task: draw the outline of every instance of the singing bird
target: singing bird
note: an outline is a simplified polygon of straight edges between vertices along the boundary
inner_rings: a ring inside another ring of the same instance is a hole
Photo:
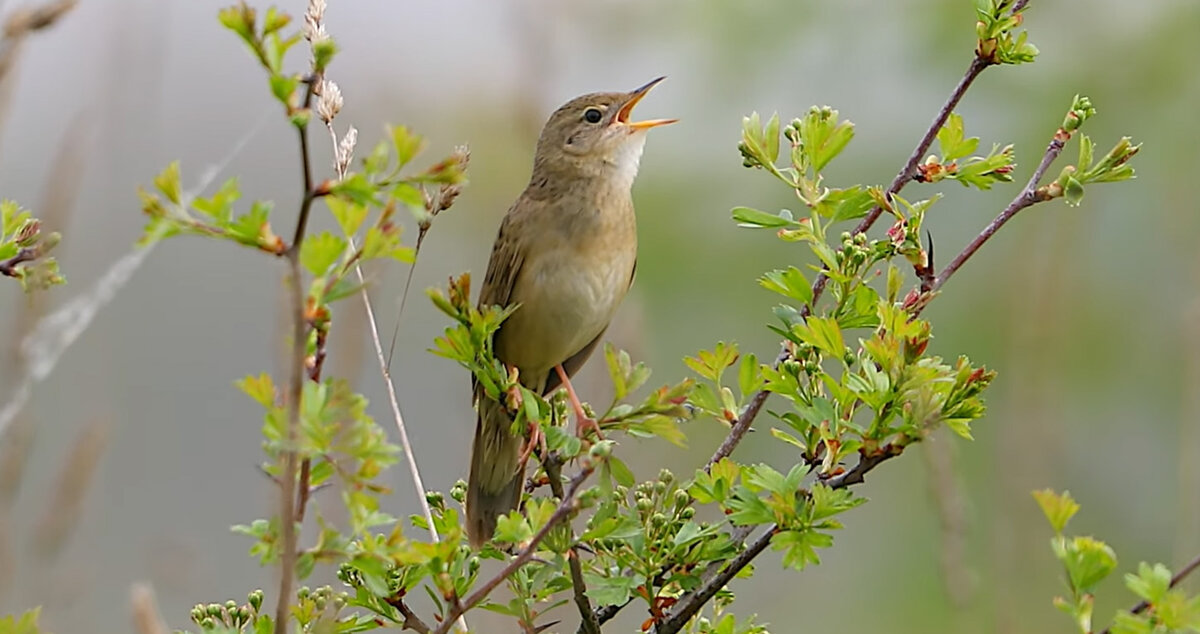
[[[566,388],[577,418],[577,432],[599,431],[595,422],[586,417],[569,380],[592,354],[633,281],[637,251],[636,221],[631,191],[649,128],[675,122],[674,118],[630,122],[632,108],[664,77],[660,77],[630,92],[590,93],[567,102],[550,116],[538,139],[530,182],[501,222],[481,289],[479,305],[519,306],[494,335],[493,348],[497,358],[518,373],[519,382],[532,392],[548,395],[561,386]],[[512,433],[512,420],[504,404],[490,399],[477,384],[473,387],[477,413],[466,504],[468,537],[475,548],[492,538],[498,517],[518,507],[529,449],[522,435]]]

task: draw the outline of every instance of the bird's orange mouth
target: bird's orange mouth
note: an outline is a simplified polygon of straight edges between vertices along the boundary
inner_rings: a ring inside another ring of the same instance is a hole
[[[653,87],[665,79],[665,75],[655,79],[643,86],[631,92],[629,98],[618,111],[614,122],[624,124],[635,130],[646,129],[676,122],[679,119],[657,119],[633,122],[629,122],[629,117],[634,107]]]

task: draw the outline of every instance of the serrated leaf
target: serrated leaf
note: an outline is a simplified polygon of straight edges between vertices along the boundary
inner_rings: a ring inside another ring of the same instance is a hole
[[[265,372],[257,376],[251,375],[236,382],[236,386],[258,403],[264,407],[272,407],[275,402],[275,390],[271,376]]]
[[[389,130],[392,143],[397,160],[397,169],[401,168],[411,161],[424,147],[424,139],[419,135],[415,134],[406,126],[401,125],[392,127]]]
[[[181,204],[182,192],[180,180],[180,165],[178,161],[172,161],[162,172],[155,177],[153,181],[155,186],[168,200],[176,205]]]
[[[306,238],[301,247],[300,259],[302,264],[313,276],[318,277],[324,276],[343,254],[347,245],[346,240],[329,232],[322,232]]]
[[[522,544],[532,538],[533,530],[529,523],[521,513],[514,511],[498,518],[493,539],[498,542],[517,544]]]
[[[802,272],[793,265],[785,269],[779,269],[765,273],[759,280],[760,285],[767,289],[800,302],[805,305],[811,303],[813,296],[812,288]]]
[[[364,205],[358,204],[345,199],[329,196],[322,197],[342,232],[349,237],[357,233],[368,213],[368,208]]]
[[[743,397],[746,398],[760,390],[765,382],[762,376],[761,369],[756,357],[752,352],[743,356],[739,367],[738,380],[739,389]]]

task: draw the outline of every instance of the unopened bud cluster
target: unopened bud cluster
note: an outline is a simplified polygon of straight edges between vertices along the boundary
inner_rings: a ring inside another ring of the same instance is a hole
[[[662,469],[657,480],[639,483],[632,490],[632,504],[629,498],[630,489],[618,485],[609,496],[608,502],[634,511],[639,521],[644,527],[647,542],[661,545],[653,546],[649,550],[666,552],[671,547],[672,541],[686,523],[694,518],[695,512],[691,497],[686,490],[679,488],[679,484],[670,470]],[[611,551],[619,550],[627,546],[627,540],[602,538],[596,541],[598,547]],[[590,520],[587,527],[593,528]]]
[[[246,603],[241,605],[232,600],[223,603],[197,604],[190,612],[190,619],[204,631],[221,630],[240,630],[254,624],[257,618],[263,602],[263,591],[256,589],[248,595]]]

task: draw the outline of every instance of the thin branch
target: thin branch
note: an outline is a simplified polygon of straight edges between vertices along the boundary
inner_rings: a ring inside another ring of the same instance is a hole
[[[402,629],[415,631],[419,634],[430,634],[434,631],[416,614],[401,600],[395,602],[389,601],[401,614],[405,618],[402,624]]]
[[[366,289],[364,276],[360,267],[356,263],[355,272],[361,288],[360,293],[366,313],[372,343],[388,395],[391,411],[399,433],[401,442],[417,496],[432,541],[437,543],[440,539],[426,495],[424,484],[400,409],[398,398],[383,349],[372,304]],[[460,615],[458,619],[459,631],[464,632],[469,631],[464,617]]]
[[[1174,588],[1193,572],[1200,568],[1200,555],[1197,555],[1178,572],[1171,578],[1168,588]],[[1149,609],[1150,605],[1147,601],[1141,601],[1130,610],[1130,614],[1139,614]],[[1110,628],[1105,628],[1100,634],[1110,634]]]
[[[655,628],[655,634],[673,634],[680,631],[687,623],[717,592],[731,581],[741,570],[766,549],[774,535],[779,529],[777,525],[772,525],[765,533],[760,536],[744,550],[728,562],[727,566],[700,588],[680,601],[667,619]]]
[[[287,253],[288,257],[297,257],[306,232],[306,228],[313,202],[317,196],[313,184],[314,180],[310,163],[308,131],[307,125],[297,127],[299,136],[304,193],[292,242]],[[306,89],[302,109],[310,111],[314,94],[320,78],[315,76],[311,76],[306,79]]]
[[[366,312],[371,339],[387,392],[393,417],[399,433],[401,442],[417,494],[418,500],[427,523],[432,540],[438,542],[440,538],[434,525],[431,509],[426,499],[426,491],[400,408],[393,380],[387,367],[387,361],[382,345],[372,304],[364,287],[360,292]],[[356,266],[355,271],[360,285],[365,285],[365,279],[360,268]]]
[[[575,508],[576,494],[586,479],[594,472],[596,465],[588,462],[571,480],[563,498],[544,526],[533,536],[527,546],[500,571],[464,600],[455,604],[446,619],[432,634],[447,634],[457,618],[483,601],[491,592],[531,559],[538,546],[558,523],[563,522]]]
[[[0,260],[0,275],[11,277],[18,277],[17,268],[24,263],[36,260],[40,254],[40,250],[36,247],[26,247],[21,249],[13,256],[4,260]]]
[[[589,599],[586,594],[587,588],[583,577],[578,548],[572,545],[568,554],[568,560],[575,602],[581,615],[580,631],[584,634],[601,634],[600,624],[593,610]],[[553,494],[560,499],[565,499],[561,476],[561,464],[556,455],[552,455],[548,460],[543,463],[550,485]],[[575,539],[575,533],[571,530],[570,541],[574,545]]]
[[[918,166],[930,148],[938,133],[965,93],[981,73],[993,63],[976,56],[972,60],[966,72],[952,91],[917,145],[886,191],[888,197],[901,191],[918,173]],[[883,212],[883,207],[875,206],[853,231],[854,234],[862,233],[869,229]]]
[[[1020,211],[1037,203],[1046,201],[1052,198],[1045,188],[1039,187],[1039,183],[1050,166],[1060,155],[1066,142],[1072,135],[1060,128],[1048,146],[1038,166],[1023,189],[1000,214],[995,217],[938,275],[931,289],[934,293],[940,289],[959,268],[977,252],[991,237]],[[919,308],[915,314],[921,313]]]
[[[916,175],[918,166],[951,113],[978,76],[992,63],[975,56],[967,70],[952,91],[898,173],[888,187],[887,192],[889,196],[902,190]],[[764,389],[755,393],[740,416],[732,426],[727,436],[705,466],[706,471],[719,460],[730,455],[746,434],[769,396],[769,392]],[[853,230],[853,234],[864,233],[872,227],[884,210],[876,205]],[[821,273],[812,284],[813,305],[819,300],[828,282],[828,277]],[[791,356],[786,343],[773,364],[776,368]],[[802,316],[806,317],[811,313],[807,304],[801,310]]]
[[[402,292],[400,303],[390,341],[386,360],[388,370],[393,358],[400,327],[406,304],[422,245],[429,229],[428,225],[418,226],[418,233],[413,252],[413,260],[410,266]]]
[[[293,338],[287,401],[287,440],[283,454],[283,471],[281,475],[281,495],[280,524],[282,546],[280,559],[281,569],[274,628],[275,634],[287,634],[290,617],[291,596],[297,556],[296,503],[295,488],[297,484],[298,458],[296,449],[299,435],[301,402],[305,378],[307,331],[304,306],[304,294],[301,281],[302,270],[299,255],[305,233],[305,229],[314,198],[313,181],[308,146],[308,126],[297,126],[301,155],[302,176],[305,189],[293,240],[285,253],[289,265],[288,283],[293,325]],[[303,109],[310,109],[316,81],[311,77],[308,82],[303,103]]]

